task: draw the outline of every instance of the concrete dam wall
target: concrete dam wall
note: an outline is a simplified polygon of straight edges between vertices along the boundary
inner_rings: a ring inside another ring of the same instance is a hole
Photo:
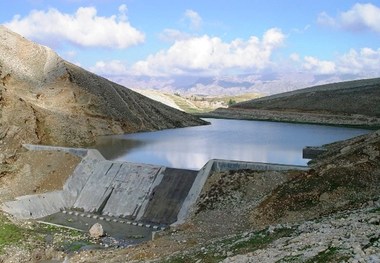
[[[65,210],[77,211],[99,215],[117,217],[132,221],[146,224],[165,225],[182,223],[188,216],[200,193],[209,175],[215,171],[220,171],[244,169],[265,170],[283,170],[306,169],[308,167],[220,160],[211,160],[199,171],[170,168],[162,166],[111,161],[105,159],[97,150],[87,149],[78,149],[35,145],[24,145],[28,150],[50,150],[65,151],[83,158],[75,169],[73,173],[66,182],[62,190],[43,194],[18,197],[15,201],[7,202],[2,205],[2,210],[21,219],[38,219]]]

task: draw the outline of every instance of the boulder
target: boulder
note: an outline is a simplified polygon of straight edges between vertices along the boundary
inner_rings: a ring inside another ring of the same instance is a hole
[[[95,223],[89,230],[90,237],[92,238],[99,239],[99,238],[104,236],[105,234],[104,230],[101,224],[99,223]]]

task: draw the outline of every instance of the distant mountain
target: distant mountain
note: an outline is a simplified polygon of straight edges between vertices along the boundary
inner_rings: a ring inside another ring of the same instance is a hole
[[[103,135],[155,130],[204,124],[205,122],[197,118],[147,98],[120,85],[98,76],[68,62],[59,57],[53,50],[30,41],[12,32],[3,26],[0,26],[0,107],[1,111],[0,132],[0,147],[9,149],[24,142],[33,143],[56,144],[76,146],[91,143],[95,136]]]
[[[256,74],[244,74],[212,76],[198,76],[176,75],[164,77],[134,76],[129,75],[117,76],[110,74],[106,74],[102,73],[104,76],[116,82],[129,87],[135,90],[156,90],[168,93],[178,93],[185,96],[197,95],[208,96],[233,96],[249,93],[256,93],[264,95],[271,95],[295,90],[312,86],[338,82],[365,78],[364,76],[350,75],[315,75],[310,73],[300,72],[287,72],[285,73],[271,72]]]

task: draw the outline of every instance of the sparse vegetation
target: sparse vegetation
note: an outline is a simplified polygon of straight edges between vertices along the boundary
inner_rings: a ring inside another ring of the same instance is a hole
[[[216,242],[192,252],[178,256],[172,257],[161,262],[164,263],[175,263],[179,262],[190,263],[196,262],[200,260],[200,262],[215,263],[220,261],[227,257],[227,250],[229,256],[233,255],[242,254],[250,252],[253,252],[258,249],[262,249],[266,247],[274,241],[280,238],[285,237],[289,237],[294,233],[295,229],[291,228],[280,228],[273,231],[274,232],[269,232],[268,229],[252,233],[246,236],[244,235],[239,235]]]
[[[228,102],[228,105],[229,107],[237,103],[236,102],[236,101],[232,99],[231,98]]]
[[[325,250],[319,253],[315,257],[311,258],[304,263],[327,263],[332,262],[330,263],[339,262],[344,262],[344,261],[349,259],[349,257],[344,255],[340,255],[339,253],[339,249],[338,249],[334,247],[330,247]]]
[[[79,231],[62,228],[50,225],[35,223],[30,222],[24,225],[18,225],[13,223],[2,214],[0,214],[0,256],[4,254],[6,247],[16,246],[20,249],[27,251],[32,251],[36,249],[45,248],[49,245],[54,247],[57,250],[72,252],[80,250],[84,246],[91,245],[93,244],[85,233]]]
[[[18,244],[20,240],[24,239],[25,230],[19,227],[12,223],[4,216],[0,214],[0,253],[1,253],[5,246],[13,245],[14,244]]]
[[[256,233],[246,241],[238,242],[230,248],[232,249],[232,250],[237,252],[237,254],[242,254],[264,248],[275,240],[276,240],[283,237],[288,237],[292,235],[294,233],[295,229],[291,228],[279,228],[281,229],[276,229],[271,233],[269,233],[267,229],[263,231]]]

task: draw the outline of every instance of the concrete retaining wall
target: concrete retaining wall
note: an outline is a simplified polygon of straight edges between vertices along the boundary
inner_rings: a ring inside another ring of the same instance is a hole
[[[63,193],[63,191],[57,191],[44,194],[23,196],[19,197],[14,201],[7,202],[2,205],[2,210],[20,219],[35,219],[40,218],[59,212],[66,204]]]
[[[80,148],[75,148],[63,147],[55,146],[37,145],[27,144],[23,144],[23,147],[29,150],[40,151],[58,151],[65,152],[81,157],[85,157],[87,153],[88,149]]]
[[[276,171],[300,170],[307,170],[308,168],[304,166],[291,165],[277,164],[268,163],[250,162],[238,161],[226,160],[214,159],[208,162],[213,164],[212,165],[209,172],[207,173],[215,172],[230,171],[247,169],[261,171],[269,171],[267,170]]]

